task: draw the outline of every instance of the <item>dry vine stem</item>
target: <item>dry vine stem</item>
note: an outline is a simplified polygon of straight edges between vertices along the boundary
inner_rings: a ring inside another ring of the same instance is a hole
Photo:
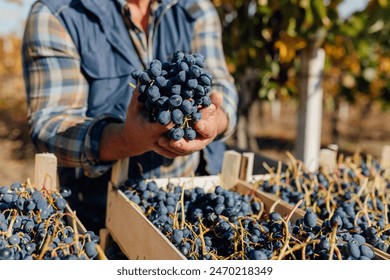
[[[291,218],[293,214],[298,208],[302,202],[302,200],[299,200],[293,208],[288,215],[284,221],[282,218],[282,220],[286,234],[285,239],[285,241],[282,248],[281,248],[278,258],[279,261],[285,257],[285,253],[289,245],[290,235],[288,227],[288,223]]]

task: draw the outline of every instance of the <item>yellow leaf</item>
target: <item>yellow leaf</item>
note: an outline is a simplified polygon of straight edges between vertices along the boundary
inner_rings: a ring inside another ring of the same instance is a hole
[[[383,8],[387,7],[388,5],[388,1],[386,0],[378,0],[379,5]]]
[[[275,46],[279,51],[280,62],[283,63],[288,63],[294,59],[298,50],[303,49],[306,45],[306,41],[303,39],[299,37],[292,37],[285,33],[283,33],[278,41],[276,41]]]

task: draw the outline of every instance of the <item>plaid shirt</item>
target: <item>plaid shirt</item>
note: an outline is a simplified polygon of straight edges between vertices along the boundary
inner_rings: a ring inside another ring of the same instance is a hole
[[[60,165],[69,167],[82,168],[85,174],[90,177],[98,177],[111,167],[112,162],[103,162],[99,160],[99,138],[95,135],[101,135],[95,131],[103,128],[99,126],[107,116],[92,118],[86,115],[88,100],[89,89],[87,80],[80,70],[81,60],[78,51],[66,29],[44,4],[37,2],[32,7],[26,26],[22,51],[28,106],[28,116],[33,141],[39,151],[54,153],[57,157]],[[221,40],[221,28],[218,16],[210,1],[200,0],[197,7],[203,11],[203,16],[199,18],[195,24],[193,39],[191,44],[192,52],[202,52],[206,58],[206,67],[213,76],[213,90],[224,93],[224,101],[222,107],[229,119],[228,130],[221,136],[224,140],[233,133],[236,123],[236,112],[238,97],[232,78],[228,72],[224,58]],[[133,43],[145,67],[153,57],[152,48],[148,46],[148,36],[153,36],[153,27],[155,20],[153,14],[160,2],[155,0],[151,5],[148,30],[146,34],[133,23],[125,0],[118,0],[123,7],[122,14]],[[155,177],[162,177],[185,176],[191,175],[199,163],[199,151],[191,155],[174,159],[170,165],[161,167],[155,173]],[[211,34],[219,36],[207,36]]]

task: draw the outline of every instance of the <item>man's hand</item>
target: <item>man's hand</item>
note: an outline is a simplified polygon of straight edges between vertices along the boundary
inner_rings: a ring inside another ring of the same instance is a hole
[[[208,107],[201,110],[202,114],[202,118],[193,126],[197,133],[196,139],[189,141],[185,140],[184,138],[178,141],[170,140],[165,136],[161,136],[158,141],[158,146],[153,150],[157,153],[170,158],[187,155],[204,148],[216,138],[220,134],[226,130],[228,122],[227,116],[220,107],[223,100],[222,94],[216,92],[211,95],[212,104]]]
[[[171,123],[165,126],[158,123],[153,123],[149,121],[146,113],[143,108],[143,104],[137,100],[139,93],[135,89],[132,98],[128,107],[126,119],[125,123],[121,124],[109,124],[104,128],[101,139],[100,150],[100,159],[104,161],[113,160],[126,157],[137,156],[149,151],[154,150],[158,147],[158,141],[160,137],[171,129],[175,125]],[[162,148],[158,148],[161,154],[170,153]]]

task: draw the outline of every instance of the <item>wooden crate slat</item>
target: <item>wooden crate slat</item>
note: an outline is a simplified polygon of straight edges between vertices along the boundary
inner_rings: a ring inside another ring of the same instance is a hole
[[[245,181],[249,181],[253,173],[254,157],[254,153],[248,153],[250,152],[246,153],[243,153],[242,155],[240,168],[239,179]]]
[[[221,172],[221,181],[224,188],[229,189],[233,187],[237,184],[240,175],[241,159],[241,154],[235,151],[232,150],[224,152],[222,167]]]
[[[381,164],[383,168],[390,168],[390,145],[387,145],[383,147],[381,157]]]
[[[34,181],[34,185],[36,189],[40,190],[44,188],[49,191],[57,190],[57,180],[58,182],[57,173],[57,159],[55,155],[50,153],[40,153],[35,155],[35,160]]]

